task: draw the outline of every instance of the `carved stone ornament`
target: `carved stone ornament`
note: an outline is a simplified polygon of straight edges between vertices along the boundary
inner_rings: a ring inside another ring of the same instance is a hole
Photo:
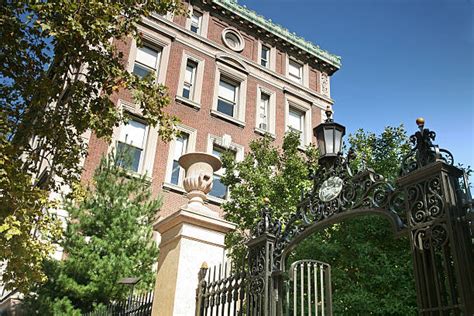
[[[206,153],[194,152],[196,153],[189,153],[184,155],[179,158],[179,165],[185,169],[186,175],[183,182],[184,188],[187,193],[187,197],[189,201],[185,208],[211,215],[215,215],[215,212],[212,211],[204,205],[204,201],[207,200],[207,194],[212,190],[213,177],[213,173],[221,168],[222,164],[220,160],[216,157]]]
[[[321,74],[321,93],[325,95],[329,96],[330,92],[329,91],[329,79],[328,74],[327,74],[323,72]]]

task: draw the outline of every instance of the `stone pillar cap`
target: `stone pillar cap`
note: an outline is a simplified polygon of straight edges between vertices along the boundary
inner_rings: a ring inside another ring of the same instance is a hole
[[[219,158],[216,157],[207,153],[201,152],[191,152],[193,153],[188,153],[181,156],[178,161],[180,166],[184,168],[186,170],[193,164],[199,162],[203,162],[207,163],[212,166],[214,172],[218,170],[222,167],[222,164]]]

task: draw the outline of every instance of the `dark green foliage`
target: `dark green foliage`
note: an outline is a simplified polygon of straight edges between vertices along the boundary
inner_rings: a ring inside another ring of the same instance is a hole
[[[76,200],[67,203],[66,208],[70,215],[66,232],[62,244],[67,258],[62,261],[47,261],[45,267],[48,278],[47,284],[36,289],[35,294],[28,301],[29,307],[43,315],[51,314],[54,306],[59,310],[66,310],[73,306],[83,312],[91,310],[94,304],[106,304],[110,301],[125,298],[131,289],[116,282],[125,277],[142,277],[138,287],[150,289],[154,281],[152,267],[158,257],[158,249],[152,239],[152,220],[162,202],[151,198],[150,183],[144,178],[129,176],[126,171],[116,165],[112,158],[103,159],[94,176],[94,189],[90,188],[83,194],[76,194]]]
[[[416,313],[416,299],[409,242],[407,238],[395,239],[389,223],[385,218],[374,216],[365,216],[339,223],[309,237],[300,244],[290,256],[287,264],[300,259],[314,259],[330,263],[332,268],[334,315],[412,315]],[[264,204],[263,198],[269,198],[274,218],[284,219],[295,210],[295,206],[299,202],[301,189],[307,188],[312,184],[308,179],[308,167],[317,168],[315,154],[312,148],[306,156],[297,150],[298,141],[291,136],[287,136],[282,149],[274,148],[269,139],[257,140],[251,144],[251,150],[243,162],[236,164],[223,160],[227,168],[225,180],[232,188],[232,200],[223,205],[227,215],[227,219],[238,224],[241,231],[228,236],[227,241],[232,250],[234,257],[242,257],[245,249],[242,242],[248,239],[248,231],[259,218],[259,213]],[[408,140],[405,129],[401,126],[396,128],[387,127],[380,136],[360,130],[349,136],[349,146],[355,149],[357,156],[354,164],[354,168],[370,167],[391,181],[397,178],[401,159],[409,149]]]

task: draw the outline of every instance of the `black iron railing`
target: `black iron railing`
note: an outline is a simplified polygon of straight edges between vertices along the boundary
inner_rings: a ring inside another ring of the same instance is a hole
[[[138,295],[130,296],[125,300],[109,303],[105,308],[101,309],[91,312],[84,314],[84,316],[147,316],[151,315],[152,310],[153,298],[153,292],[149,292],[142,294]]]
[[[222,315],[231,316],[250,315],[245,311],[246,307],[247,285],[246,278],[247,274],[243,268],[236,271],[228,264],[216,266],[209,268],[203,266],[199,274],[199,285],[197,290],[196,305],[196,315],[202,316],[213,315],[219,316]]]

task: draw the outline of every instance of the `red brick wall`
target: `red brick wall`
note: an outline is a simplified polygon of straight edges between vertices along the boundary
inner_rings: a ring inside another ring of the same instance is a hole
[[[172,101],[166,111],[179,117],[183,125],[197,129],[196,142],[196,151],[207,151],[208,134],[221,136],[225,133],[231,135],[233,142],[244,146],[247,152],[249,142],[259,136],[254,131],[256,123],[256,108],[257,84],[275,93],[276,99],[276,144],[281,145],[285,130],[285,96],[283,92],[261,80],[248,75],[246,102],[245,127],[241,127],[210,115],[212,109],[216,71],[215,59],[174,40],[171,44],[165,83],[168,87]],[[205,61],[204,76],[201,99],[201,108],[197,110],[181,103],[174,101],[178,86],[183,50],[197,56]],[[168,155],[169,145],[159,140],[157,144],[152,177],[152,188],[154,195],[162,194],[164,203],[160,215],[164,216],[177,210],[180,206],[185,204],[187,200],[183,195],[175,192],[162,191],[162,185],[165,178]],[[101,156],[107,152],[108,144],[92,135],[89,144],[89,154],[85,162],[82,181],[87,182],[92,176],[95,168],[98,164]],[[221,31],[228,25],[212,16],[209,21],[208,38],[222,46]],[[240,30],[246,42],[242,55],[257,62],[258,40]],[[128,62],[132,40],[128,39],[124,41],[116,41],[117,48],[124,53],[124,63]],[[281,74],[285,74],[285,55],[279,50],[276,55],[276,71]],[[309,77],[310,89],[319,90],[319,76],[317,72],[312,70]],[[131,94],[127,91],[120,91],[111,98],[115,103],[120,99],[132,102]],[[313,107],[312,112],[312,126],[319,124],[321,120],[319,108]],[[175,18],[175,22],[183,26],[186,21],[181,18]],[[215,205],[209,205],[212,209],[221,210]]]

